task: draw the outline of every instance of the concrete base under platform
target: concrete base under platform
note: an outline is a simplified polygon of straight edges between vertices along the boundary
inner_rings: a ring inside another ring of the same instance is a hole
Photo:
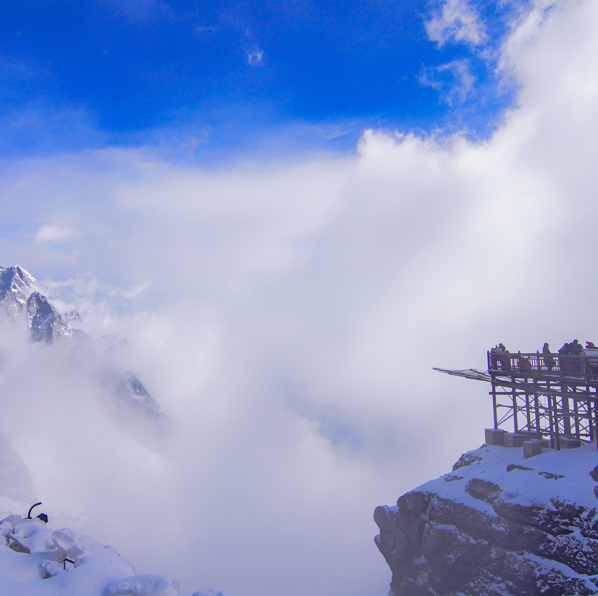
[[[504,437],[505,446],[511,448],[522,447],[525,441],[526,441],[530,438],[518,433],[506,433]]]
[[[516,432],[510,433],[502,429],[487,428],[485,431],[485,443],[489,445],[498,445],[510,448],[516,448],[523,447],[525,457],[528,458],[542,453],[542,449],[548,449],[552,447],[550,439],[545,439],[541,433],[533,430],[521,430]],[[560,449],[569,449],[581,447],[583,443],[578,439],[559,435]],[[552,448],[556,448],[556,443],[553,443]]]
[[[524,455],[525,459],[539,455],[543,453],[543,449],[547,449],[550,448],[550,442],[545,439],[534,439],[532,440],[524,441],[523,444]]]
[[[538,440],[542,440],[542,434],[536,431],[521,430],[514,433],[505,433],[504,438],[504,445],[507,447],[522,447],[525,441]]]
[[[500,445],[505,446],[504,437],[506,431],[502,429],[496,429],[485,429],[485,443],[489,445]]]
[[[532,430],[519,430],[515,433],[517,434],[525,436],[529,440],[537,439],[541,440],[543,437],[542,433],[538,431]]]

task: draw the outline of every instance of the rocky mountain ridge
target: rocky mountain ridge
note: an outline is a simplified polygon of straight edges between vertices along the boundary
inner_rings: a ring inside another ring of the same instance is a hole
[[[598,454],[595,444],[576,449],[548,452],[526,460],[521,449],[487,445],[463,455],[454,466],[452,472],[412,490],[399,498],[396,506],[381,506],[375,509],[374,519],[381,530],[375,541],[392,571],[391,596],[554,596],[573,595],[586,596],[598,594]]]
[[[25,323],[33,341],[45,341],[49,343],[61,337],[71,337],[83,333],[78,330],[71,328],[55,307],[50,303],[46,296],[40,294],[37,282],[33,276],[19,266],[6,267],[0,267],[0,305],[8,317],[17,323]]]

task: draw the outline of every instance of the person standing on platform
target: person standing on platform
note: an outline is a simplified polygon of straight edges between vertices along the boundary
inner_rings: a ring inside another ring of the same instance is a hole
[[[503,351],[503,354],[501,358],[502,368],[505,371],[511,371],[511,356],[509,350],[508,351],[504,345],[505,344],[500,343],[499,346]]]
[[[574,339],[572,343],[569,346],[569,351],[570,355],[574,355],[578,356],[582,354],[583,350],[583,346],[579,343],[577,339]]]
[[[571,343],[565,343],[559,350],[559,363],[561,372],[573,372],[574,366],[570,357],[571,356],[575,355],[574,350]]]
[[[494,347],[490,349],[491,361],[491,369],[498,369],[502,361],[502,356],[504,353],[504,347],[499,347],[503,345],[501,344]]]
[[[543,355],[544,363],[550,372],[554,367],[555,363],[555,359],[550,350],[549,344],[546,342],[543,347]]]

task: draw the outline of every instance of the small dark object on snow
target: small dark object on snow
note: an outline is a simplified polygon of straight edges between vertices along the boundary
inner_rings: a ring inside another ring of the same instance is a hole
[[[42,504],[42,502],[39,502],[35,504],[30,507],[27,517],[27,519],[31,519],[31,513],[34,508]]]
[[[67,558],[65,558],[63,562],[63,569],[66,570],[66,563],[68,562],[74,565],[74,561],[71,560]]]
[[[42,513],[36,517],[39,519],[43,522],[47,524],[48,522],[48,516],[44,513]],[[39,503],[34,504],[29,510],[27,517],[27,519],[32,519],[31,517],[31,513],[34,508],[42,504],[42,502],[37,502]]]
[[[516,469],[520,470],[529,471],[533,471],[533,469],[528,467],[516,464],[509,464],[506,469],[508,473]]]

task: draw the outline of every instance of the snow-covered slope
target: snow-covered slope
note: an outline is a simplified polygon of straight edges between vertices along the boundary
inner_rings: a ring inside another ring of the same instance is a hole
[[[522,449],[487,445],[463,455],[455,465],[452,472],[425,484],[402,496],[394,507],[381,506],[376,509],[374,518],[381,531],[375,542],[392,570],[391,594],[398,596],[459,596],[598,595],[598,454],[595,444],[577,449],[552,451],[525,460]]]
[[[137,574],[132,564],[111,547],[99,544],[90,538],[79,534],[68,528],[51,529],[51,525],[38,518],[13,514],[0,520],[0,540],[4,541],[0,546],[0,596],[177,596],[179,592],[179,582],[158,574]],[[226,596],[221,592],[204,590],[195,592],[192,596]]]

